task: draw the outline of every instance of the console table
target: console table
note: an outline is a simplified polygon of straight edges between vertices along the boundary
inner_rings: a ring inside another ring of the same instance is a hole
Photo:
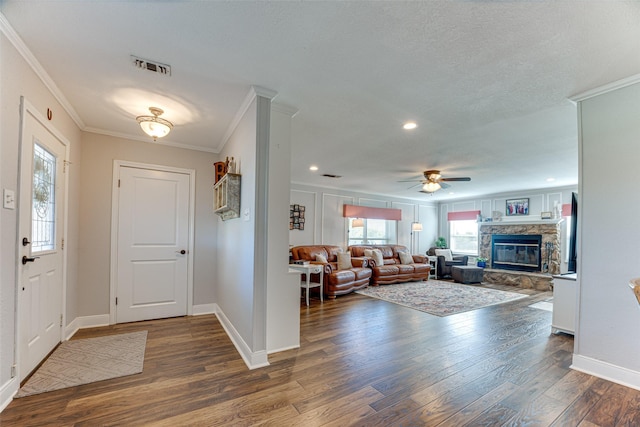
[[[306,305],[309,306],[309,288],[319,287],[320,298],[323,302],[323,291],[322,287],[323,279],[323,266],[316,264],[301,265],[297,264],[289,264],[289,268],[299,271],[305,274],[307,280],[301,280],[300,284],[301,288],[305,288],[306,300]],[[311,274],[320,274],[319,283],[310,281]]]

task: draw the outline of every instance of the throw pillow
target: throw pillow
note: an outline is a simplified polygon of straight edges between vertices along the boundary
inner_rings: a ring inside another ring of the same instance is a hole
[[[317,254],[315,259],[317,262],[326,263],[328,262],[325,256],[321,254]]]
[[[373,249],[372,252],[372,257],[374,261],[376,266],[382,266],[384,265],[384,261],[382,253],[383,252],[379,249]]]
[[[364,252],[364,256],[367,257],[372,258],[373,256],[373,250],[371,249],[365,249]]]
[[[411,264],[413,263],[413,259],[412,255],[407,252],[398,252],[401,263],[402,264]]]
[[[337,254],[337,266],[338,270],[344,270],[352,268],[351,255],[349,252],[341,252]]]
[[[453,259],[452,253],[450,249],[437,249],[435,250],[436,256],[444,256],[446,262],[447,261],[452,261]]]

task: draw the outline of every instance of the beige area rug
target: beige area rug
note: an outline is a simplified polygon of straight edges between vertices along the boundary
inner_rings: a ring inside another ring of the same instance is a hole
[[[380,299],[442,317],[516,300],[528,296],[522,294],[497,290],[474,286],[436,280],[404,283],[369,287],[355,292],[357,293]]]
[[[147,331],[138,332],[67,341],[60,344],[50,356],[19,391],[15,397],[22,397],[113,378],[130,375],[142,372],[146,345]]]

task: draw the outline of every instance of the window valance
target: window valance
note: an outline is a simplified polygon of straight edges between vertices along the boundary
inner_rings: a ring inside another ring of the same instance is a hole
[[[379,208],[363,206],[349,205],[344,204],[343,207],[343,217],[354,218],[380,219],[387,220],[393,220],[400,221],[402,212],[400,209],[388,208]]]
[[[452,212],[448,212],[448,221],[474,220],[476,220],[481,211],[479,210],[474,210],[472,211],[464,211]]]

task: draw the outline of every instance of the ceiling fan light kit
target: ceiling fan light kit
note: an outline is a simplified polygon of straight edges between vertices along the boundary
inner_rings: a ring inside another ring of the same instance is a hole
[[[432,181],[428,181],[430,182],[425,183],[422,189],[426,192],[431,193],[432,193],[441,189],[441,185],[439,183]]]
[[[419,181],[422,185],[422,189],[420,191],[425,193],[429,193],[431,194],[443,188],[447,188],[450,186],[443,182],[450,181],[471,181],[470,177],[443,178],[439,170],[427,170],[423,172],[424,179],[420,179]],[[415,180],[415,179],[404,181],[399,182],[411,182]],[[413,186],[419,185],[418,183]]]
[[[155,107],[149,107],[149,110],[153,116],[138,116],[136,119],[145,133],[152,137],[154,141],[169,134],[173,127],[173,125],[169,120],[158,117],[164,113],[162,109]]]

